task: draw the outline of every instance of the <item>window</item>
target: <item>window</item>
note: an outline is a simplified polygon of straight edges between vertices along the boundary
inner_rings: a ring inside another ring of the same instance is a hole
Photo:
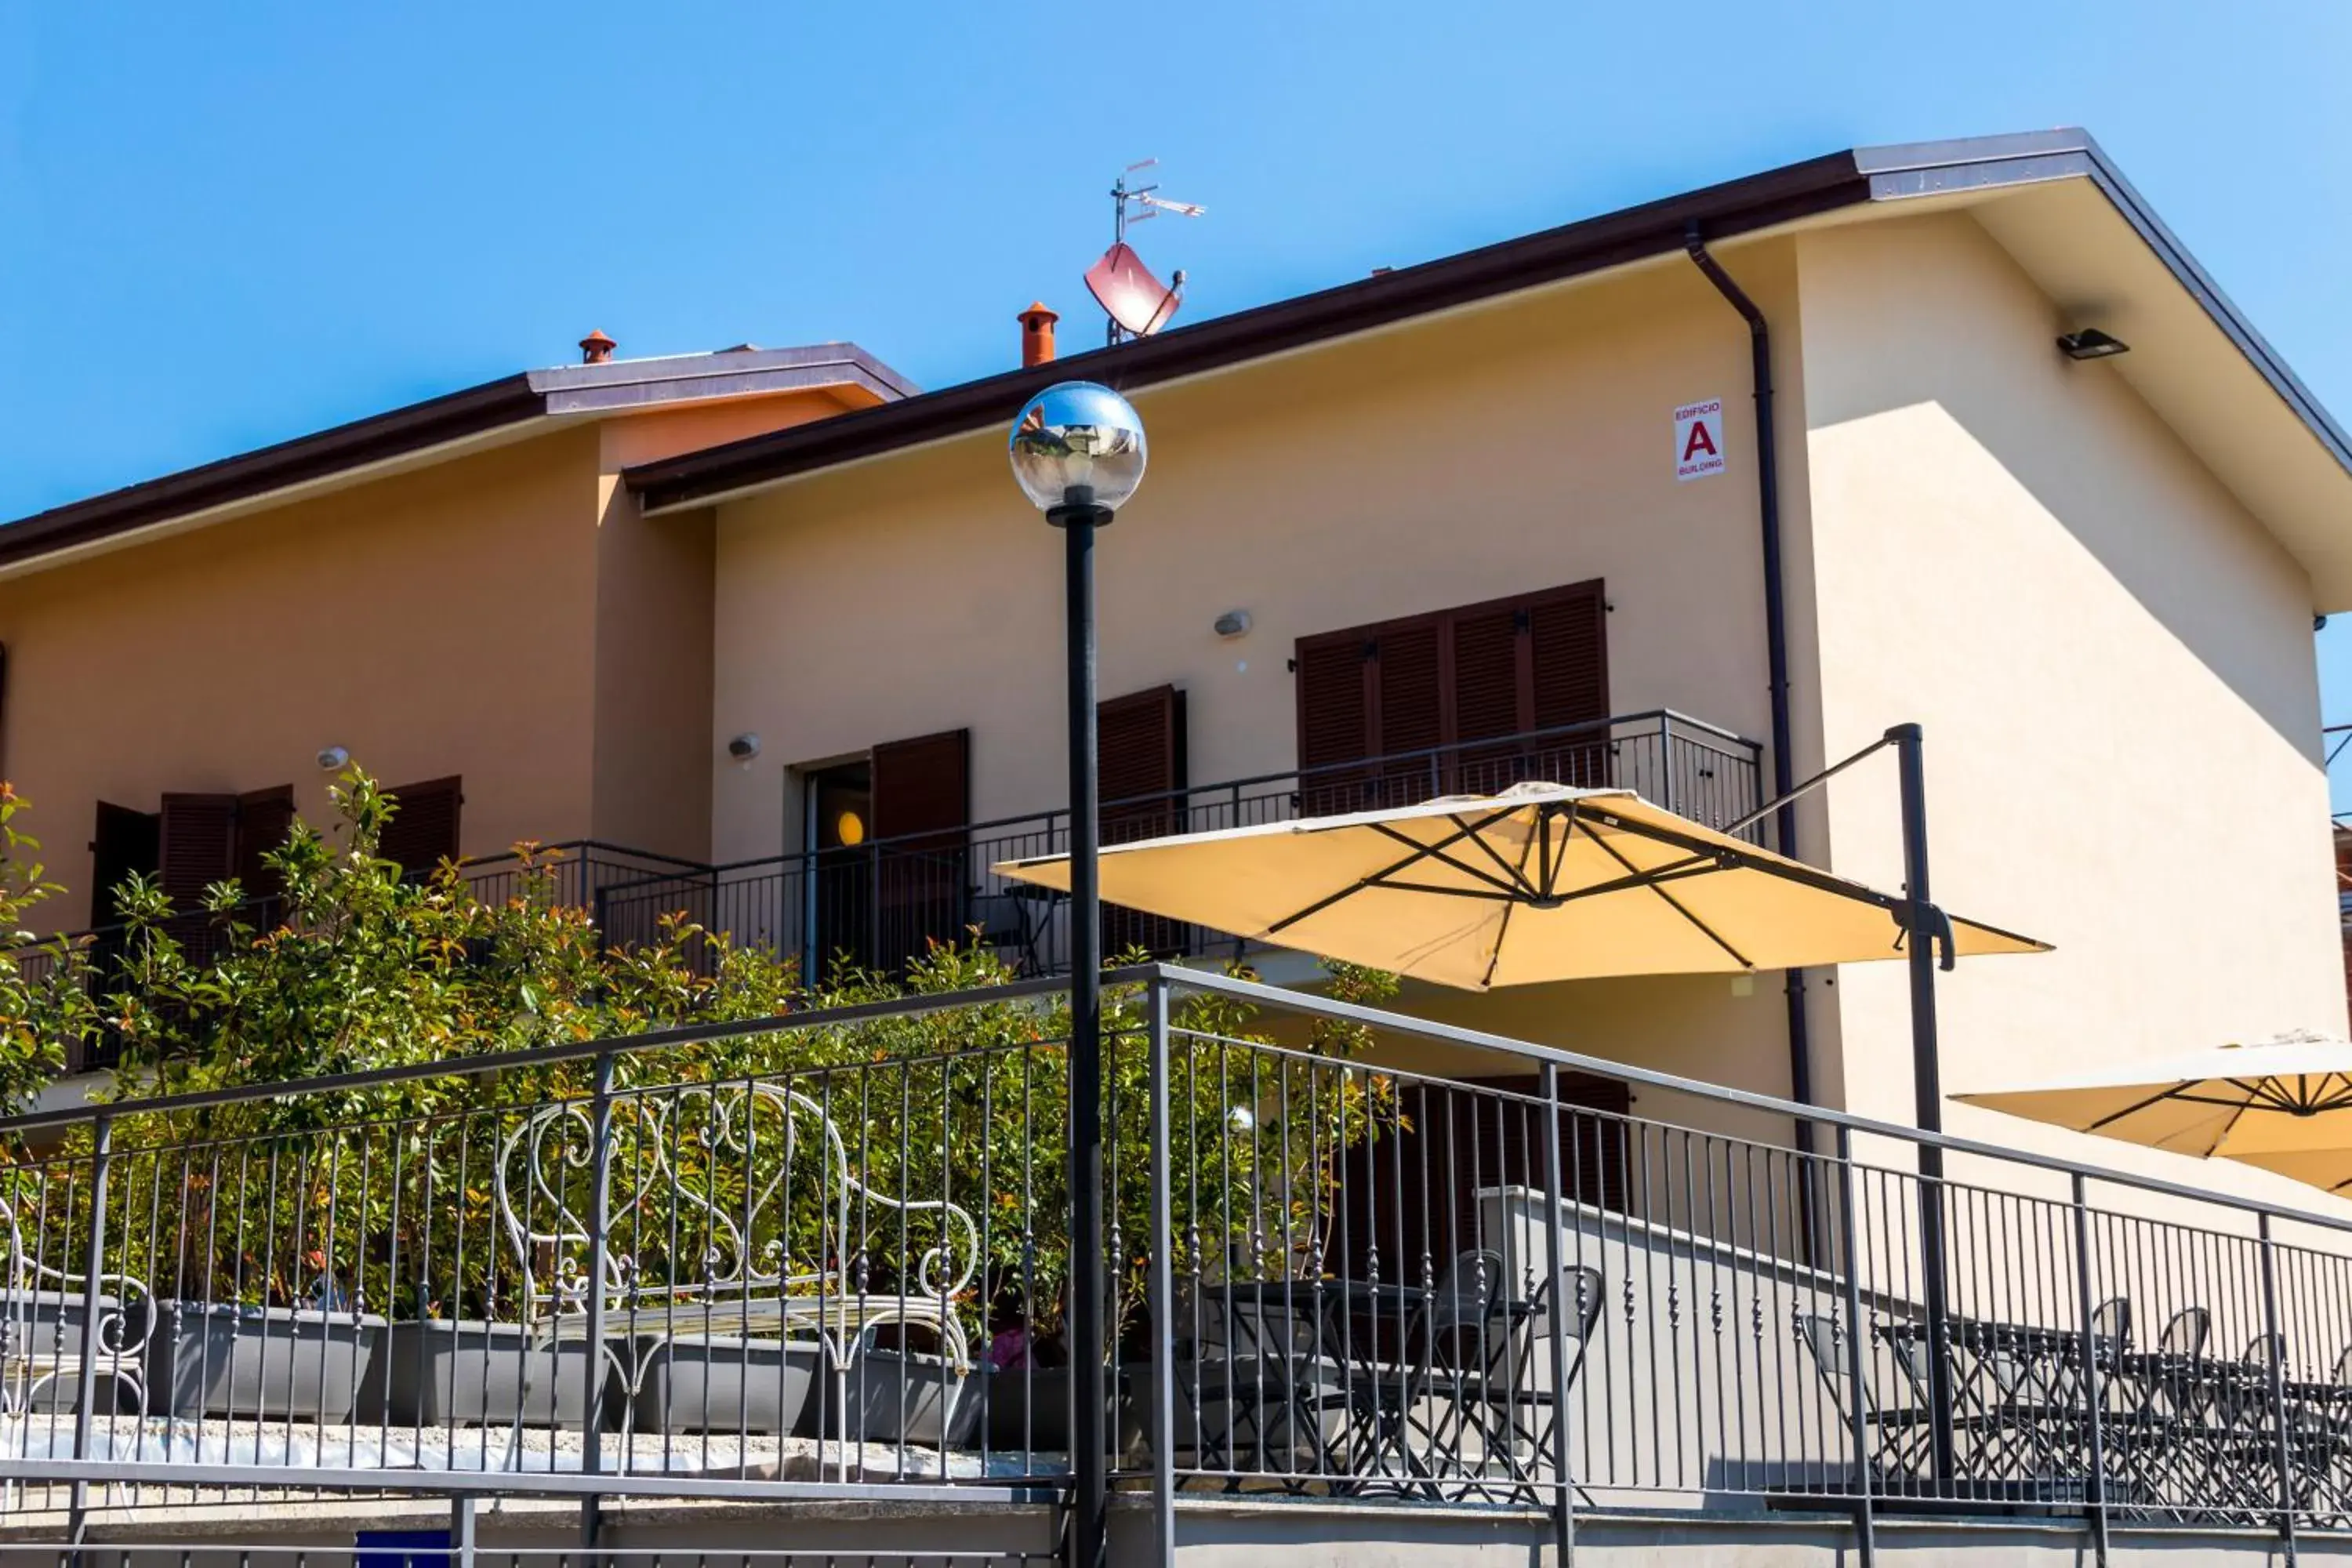
[[[1298,754],[1309,815],[1413,802],[1444,793],[1486,793],[1531,776],[1583,784],[1607,783],[1607,736],[1600,731],[1530,740],[1548,731],[1603,721],[1609,715],[1603,584],[1596,581],[1302,638],[1296,647]]]

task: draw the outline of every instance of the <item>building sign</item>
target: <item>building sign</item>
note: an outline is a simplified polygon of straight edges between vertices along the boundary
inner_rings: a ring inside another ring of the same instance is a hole
[[[1722,404],[1719,398],[1678,406],[1674,413],[1676,479],[1682,481],[1723,472],[1727,464],[1723,456]]]

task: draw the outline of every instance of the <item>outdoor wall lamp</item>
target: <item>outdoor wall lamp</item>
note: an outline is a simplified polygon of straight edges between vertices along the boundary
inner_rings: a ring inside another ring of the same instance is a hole
[[[330,745],[319,750],[314,760],[320,770],[330,772],[339,771],[349,763],[350,754],[347,749],[340,745]]]
[[[2061,335],[2055,340],[2058,347],[2071,358],[2078,361],[2116,356],[2129,352],[2129,345],[2099,329],[2086,328],[2076,331]]]
[[[1070,875],[1071,1032],[1067,1053],[1069,1192],[1072,1195],[1068,1355],[1074,1380],[1072,1563],[1093,1568],[1103,1561],[1108,1468],[1101,1066],[1101,933],[1098,889],[1097,752],[1092,550],[1094,534],[1134,492],[1145,472],[1148,447],[1140,417],[1124,397],[1097,383],[1069,382],[1049,386],[1031,399],[1014,421],[1007,444],[1011,467],[1024,492],[1065,535]]]
[[[728,742],[727,750],[730,757],[740,763],[748,763],[759,755],[761,749],[761,739],[757,732],[743,732],[733,737]]]

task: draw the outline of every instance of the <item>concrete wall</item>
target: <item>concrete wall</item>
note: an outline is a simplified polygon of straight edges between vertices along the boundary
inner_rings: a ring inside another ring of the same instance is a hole
[[[1946,907],[2053,941],[2054,954],[1968,963],[1941,984],[1947,1090],[2014,1086],[2059,1070],[2346,1021],[2342,958],[2336,938],[2307,579],[2285,552],[2107,366],[2068,362],[2051,347],[2060,314],[1969,216],[1950,214],[1813,231],[1798,240],[1811,497],[1801,564],[1820,605],[1818,668],[1797,689],[1833,757],[1909,719],[1926,727],[1935,895]],[[1871,964],[1840,973],[1823,1047],[1843,1058],[1824,1087],[1856,1110],[1907,1121],[1913,1104],[1902,972]],[[1892,887],[1900,876],[1893,768],[1882,763],[1838,781],[1827,792],[1828,850],[1839,870]],[[1954,1105],[1951,1130],[2197,1179],[2189,1166]],[[2210,1177],[2308,1203],[2309,1190],[2217,1164]]]

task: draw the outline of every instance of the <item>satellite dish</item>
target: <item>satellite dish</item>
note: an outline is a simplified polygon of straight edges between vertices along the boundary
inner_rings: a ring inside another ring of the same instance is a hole
[[[1084,276],[1087,288],[1116,325],[1135,337],[1148,336],[1163,328],[1173,316],[1181,301],[1181,272],[1175,286],[1164,285],[1124,240],[1115,243]]]

